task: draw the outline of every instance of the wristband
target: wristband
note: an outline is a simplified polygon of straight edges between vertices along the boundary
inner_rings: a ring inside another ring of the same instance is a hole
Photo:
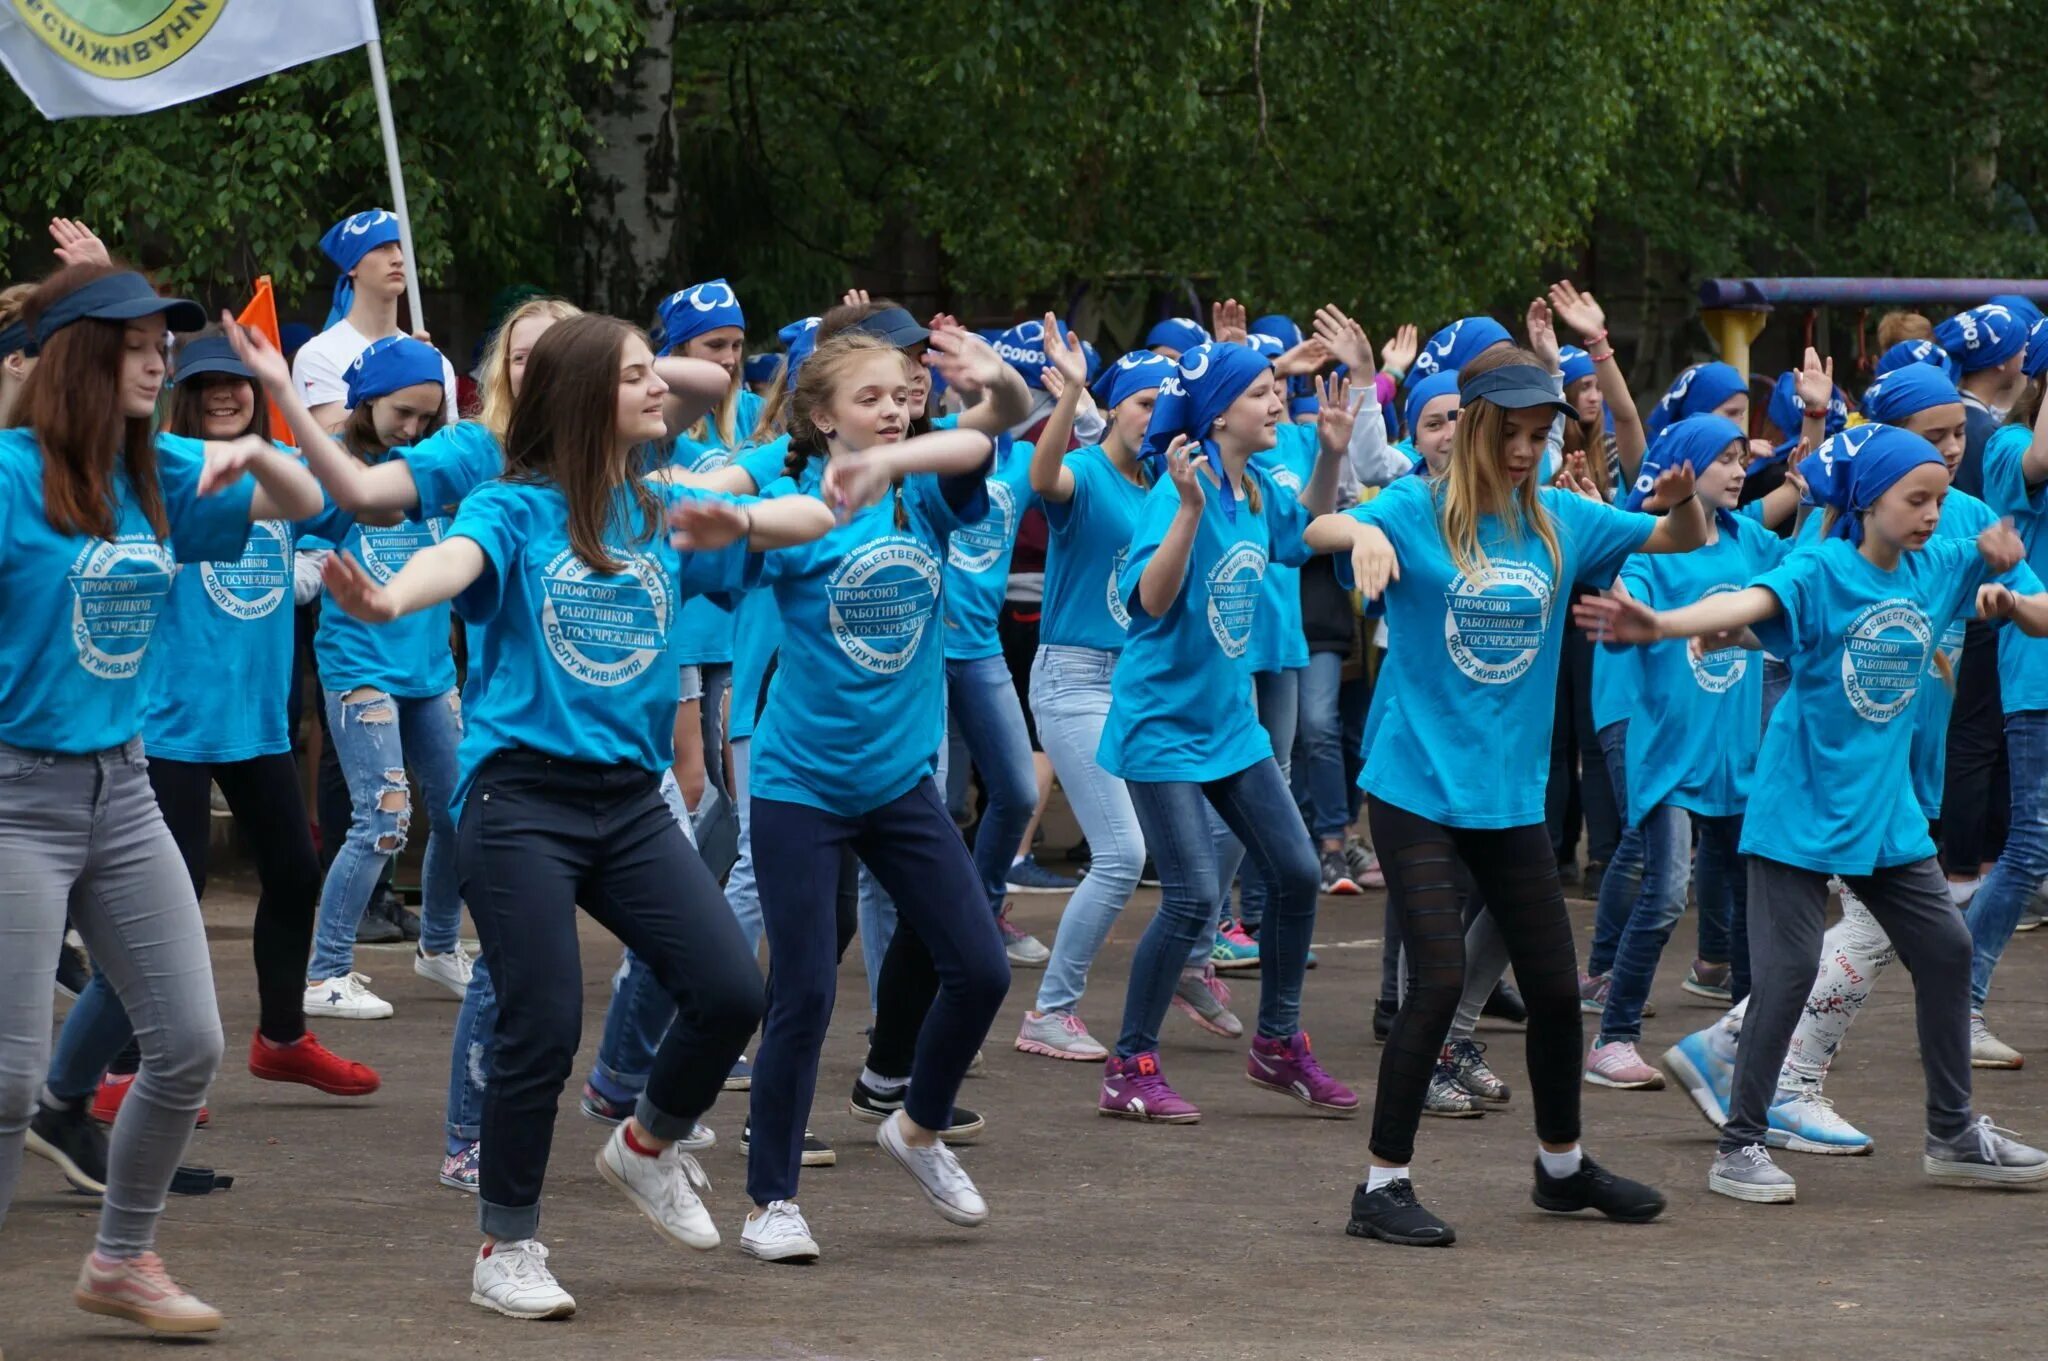
[[[1610,347],[1598,353],[1588,352],[1588,357],[1590,361],[1596,364],[1607,362],[1614,359],[1614,350]]]
[[[741,507],[746,520],[746,528],[742,537],[750,539],[755,530],[755,521],[749,504],[743,503]]]
[[[1825,405],[1820,408],[1816,409],[1810,407],[1804,408],[1804,415],[1806,419],[1824,421],[1828,413],[1828,409]]]
[[[1584,348],[1590,351],[1593,346],[1607,340],[1609,336],[1608,330],[1603,329],[1595,334],[1585,338],[1583,342]]]

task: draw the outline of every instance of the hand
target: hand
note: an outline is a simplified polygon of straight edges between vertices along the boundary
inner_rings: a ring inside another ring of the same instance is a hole
[[[1301,376],[1316,373],[1330,362],[1331,356],[1327,346],[1318,338],[1310,337],[1298,345],[1286,351],[1273,362],[1276,375],[1283,377]]]
[[[894,480],[893,471],[884,459],[873,453],[841,453],[827,459],[821,490],[828,506],[832,508],[840,523],[845,523],[855,513],[878,502],[890,489]]]
[[[385,623],[397,618],[398,612],[388,590],[374,580],[354,558],[345,552],[337,551],[329,555],[322,568],[322,580],[334,603],[350,616],[369,623]]]
[[[682,551],[713,551],[724,548],[748,535],[752,529],[752,515],[741,505],[720,498],[704,497],[678,501],[671,506],[667,515],[671,546]]]
[[[1562,280],[1548,288],[1549,305],[1556,317],[1583,339],[1599,335],[1607,329],[1604,312],[1590,292],[1582,292],[1569,280]]]
[[[1061,330],[1053,313],[1047,312],[1043,322],[1043,348],[1049,368],[1076,387],[1085,388],[1087,367],[1085,355],[1074,332]]]
[[[1066,379],[1058,370],[1048,367],[1040,370],[1040,377],[1043,388],[1056,402],[1063,396],[1067,386]]]
[[[1744,466],[1754,463],[1766,462],[1773,457],[1775,450],[1771,442],[1763,439],[1751,438],[1747,443],[1748,459]]]
[[[1977,617],[1986,621],[2010,617],[2016,606],[2016,599],[2013,592],[2002,583],[1991,582],[1980,586],[1977,595]]]
[[[1333,304],[1327,304],[1317,309],[1312,324],[1313,333],[1341,363],[1347,366],[1354,381],[1363,382],[1375,374],[1370,341],[1362,327]]]
[[[1661,641],[1662,633],[1657,612],[1631,597],[1618,599],[1614,597],[1589,593],[1579,598],[1573,606],[1574,622],[1595,641],[1641,645]]]
[[[1235,298],[1212,304],[1212,334],[1217,341],[1244,344],[1248,342],[1248,322],[1246,310]]]
[[[83,264],[108,265],[112,262],[103,242],[90,228],[73,219],[54,218],[49,223],[48,232],[55,243],[55,256],[66,266]]]
[[[1348,377],[1332,374],[1327,379],[1319,375],[1314,380],[1319,406],[1317,429],[1320,449],[1325,456],[1341,456],[1348,447],[1357,419],[1371,388],[1361,388],[1354,394]]]
[[[2024,543],[2014,529],[2012,520],[2008,517],[1987,528],[1978,536],[1977,543],[1981,556],[1994,572],[2004,573],[2024,559],[2026,551]]]
[[[1201,456],[1200,445],[1191,445],[1185,436],[1175,436],[1166,450],[1168,474],[1180,497],[1182,513],[1200,513],[1207,495],[1201,483],[1201,469],[1195,460]]]
[[[869,293],[865,289],[854,288],[846,291],[842,297],[842,306],[865,306],[871,301]]]
[[[932,332],[923,361],[940,374],[948,385],[967,395],[983,392],[1000,380],[1007,366],[991,345],[973,332],[960,328],[948,328]]]
[[[1808,494],[1808,484],[1799,470],[1799,464],[1810,452],[1810,443],[1802,437],[1787,457],[1783,485],[1793,487],[1803,503],[1806,499]]]
[[[1749,631],[1745,628],[1719,631],[1693,637],[1688,644],[1689,653],[1695,659],[1703,659],[1712,652],[1744,646]]]
[[[1604,501],[1597,485],[1590,476],[1586,456],[1583,451],[1576,451],[1566,455],[1553,481],[1555,487],[1597,502]]]
[[[424,344],[430,345],[433,343],[431,333],[424,329],[419,329],[411,332],[411,338]]]
[[[1381,348],[1381,368],[1397,378],[1406,374],[1420,351],[1420,340],[1416,327],[1412,324],[1403,324],[1397,330],[1394,337]]]
[[[198,494],[203,497],[218,493],[240,479],[255,462],[274,452],[273,446],[258,435],[248,434],[229,441],[206,441],[204,445],[204,460],[197,488]]]
[[[1551,373],[1561,372],[1562,367],[1561,353],[1548,304],[1542,298],[1531,300],[1526,315],[1526,326],[1530,348]]]
[[[1658,476],[1643,504],[1645,509],[1654,513],[1674,509],[1695,493],[1695,473],[1691,464],[1687,462],[1668,467]]]
[[[1367,599],[1379,599],[1389,584],[1400,579],[1398,558],[1389,538],[1375,526],[1361,524],[1354,536],[1351,558],[1354,584]]]
[[[223,310],[221,317],[222,327],[236,354],[265,388],[271,391],[289,391],[292,386],[290,371],[283,357],[266,335],[252,328],[240,325],[229,312]]]
[[[1795,376],[1795,389],[1805,409],[1809,411],[1826,407],[1832,400],[1834,388],[1832,356],[1823,363],[1813,347],[1806,347],[1802,366]]]
[[[956,316],[946,313],[940,312],[933,314],[927,325],[928,331],[937,332],[943,330],[962,330],[966,329]]]

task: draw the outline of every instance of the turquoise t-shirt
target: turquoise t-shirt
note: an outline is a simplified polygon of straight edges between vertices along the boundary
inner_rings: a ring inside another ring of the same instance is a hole
[[[1073,495],[1067,502],[1041,501],[1049,530],[1040,631],[1040,645],[1077,647],[1114,652],[1124,648],[1130,619],[1118,584],[1148,489],[1123,476],[1100,445],[1092,445],[1067,453],[1063,464],[1073,480]]]
[[[365,686],[404,699],[431,698],[454,689],[455,675],[450,642],[451,612],[446,605],[434,606],[379,625],[355,619],[340,608],[324,589],[314,648],[323,690],[339,694]],[[418,552],[443,540],[450,521],[438,508],[446,503],[437,487],[431,500],[423,487],[418,516],[388,527],[366,526],[337,506],[304,523],[307,534],[332,542],[336,551],[352,554],[378,584],[388,583]],[[372,462],[403,456],[403,450],[388,453]]]
[[[1870,563],[1844,539],[1832,538],[1794,553],[1754,582],[1777,595],[1782,612],[1754,628],[1761,642],[1790,665],[1790,685],[1765,730],[1741,851],[1822,873],[1854,875],[1917,862],[1934,854],[1925,816],[1909,776],[1917,702],[1936,642],[1957,615],[1973,611],[1976,589],[1992,576],[1972,541],[1938,537],[1887,572]],[[2000,578],[2019,591],[2039,590],[2038,579],[2023,563]]]
[[[1303,537],[1309,520],[1296,497],[1282,490],[1266,470],[1254,463],[1246,468],[1247,492],[1256,489],[1261,509],[1252,512],[1248,494],[1233,520],[1225,517],[1216,488],[1205,480],[1203,512],[1190,549],[1182,588],[1163,614],[1152,617],[1140,604],[1139,581],[1181,508],[1179,490],[1164,478],[1147,493],[1118,585],[1130,622],[1098,753],[1102,769],[1125,780],[1205,782],[1238,773],[1273,755],[1270,739],[1256,717],[1250,655],[1264,578],[1273,560],[1298,566],[1310,556]]]
[[[1641,678],[1640,648],[1597,644],[1593,648],[1593,666],[1590,699],[1591,716],[1596,733],[1615,723],[1628,721]]]
[[[757,588],[741,597],[734,614],[733,673],[728,732],[729,741],[748,739],[753,733],[768,665],[782,643],[782,619],[772,591]],[[746,471],[763,499],[797,493],[796,483],[783,475],[790,440],[785,436],[740,453],[733,462]]]
[[[1299,567],[1276,561],[1270,563],[1262,588],[1250,646],[1251,668],[1254,674],[1306,668],[1310,660],[1303,622]],[[1278,428],[1276,448],[1254,457],[1254,462],[1266,471],[1282,494],[1298,500],[1314,469],[1318,447],[1315,424],[1283,424]]]
[[[0,431],[0,742],[29,751],[84,754],[122,745],[139,735],[148,701],[147,653],[179,563],[236,561],[250,538],[255,479],[246,476],[216,494],[201,498],[197,489],[204,462],[202,442],[164,434],[156,439],[157,476],[169,532],[169,543],[158,542],[119,464],[112,482],[117,510],[113,540],[60,532],[46,518],[43,453],[33,430],[16,428]],[[214,703],[237,704],[239,679],[217,670],[209,680]]]
[[[735,614],[708,596],[696,596],[684,604],[675,636],[674,659],[678,665],[730,664],[734,658]],[[744,389],[739,397],[734,426],[736,440],[730,448],[720,441],[715,422],[707,422],[706,439],[697,439],[686,433],[675,437],[670,463],[692,472],[710,472],[731,464],[737,450],[744,449],[758,420],[763,401],[755,394]]]
[[[1496,516],[1484,517],[1478,533],[1487,564],[1468,576],[1456,567],[1439,526],[1440,483],[1432,478],[1401,478],[1349,515],[1380,528],[1394,545],[1401,576],[1385,590],[1389,644],[1372,699],[1373,721],[1359,786],[1388,803],[1450,827],[1505,828],[1542,823],[1563,631],[1572,584],[1603,590],[1655,529],[1656,519],[1547,487],[1540,492],[1562,555],[1556,568],[1533,527],[1512,535]],[[1349,581],[1349,560],[1339,558],[1340,577]]]
[[[2026,485],[2023,461],[2032,437],[2025,427],[2008,425],[1993,433],[1983,451],[1983,499],[1995,516],[2010,516],[2027,549],[2027,562],[2037,575],[2048,579],[2048,483]],[[2048,639],[2031,638],[2016,627],[2004,626],[1999,635],[1999,666],[2003,709],[2006,714],[2048,710]]]
[[[484,482],[502,474],[505,456],[497,438],[479,421],[467,420],[449,425],[402,451],[415,485],[422,515],[452,517],[468,493]]]
[[[948,660],[973,660],[1000,655],[1002,650],[997,628],[998,617],[1004,598],[1020,520],[1036,498],[1028,482],[1033,446],[1013,439],[996,459],[986,482],[987,514],[974,523],[963,525],[950,536],[942,577],[944,654]]]

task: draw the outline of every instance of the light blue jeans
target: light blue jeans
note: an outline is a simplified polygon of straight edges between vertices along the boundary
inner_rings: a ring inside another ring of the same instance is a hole
[[[950,731],[962,739],[968,757],[979,772],[986,796],[972,850],[977,871],[989,895],[991,914],[1000,914],[1006,895],[1007,874],[1035,808],[1037,789],[1029,734],[1013,680],[1004,657],[999,655],[968,660],[945,660]]]
[[[1091,964],[1138,883],[1146,854],[1142,831],[1125,782],[1102,769],[1096,757],[1110,704],[1117,653],[1084,648],[1041,644],[1032,663],[1030,699],[1042,745],[1091,850],[1091,867],[1069,899],[1052,945],[1035,1008],[1041,1012],[1073,1012],[1084,992]]]
[[[2007,839],[1995,866],[1985,877],[1965,914],[1973,940],[1971,999],[1973,1009],[1982,1010],[1986,1002],[1993,972],[2029,899],[2048,877],[2048,711],[2036,710],[2008,714],[2004,723],[2011,792]]]
[[[456,751],[461,735],[458,698],[453,690],[427,699],[403,699],[372,691],[358,699],[330,690],[325,697],[329,729],[350,794],[353,811],[349,829],[324,881],[308,980],[342,977],[353,970],[355,932],[386,864],[405,847],[413,816],[407,769],[418,779],[428,807],[428,839],[424,856],[420,951],[443,954],[456,946],[462,908],[455,867],[455,834],[450,812],[456,777]]]
[[[1334,652],[1314,652],[1306,669],[1295,673],[1298,678],[1298,712],[1296,728],[1301,761],[1291,767],[1291,784],[1316,841],[1344,838],[1352,821],[1347,785],[1340,695],[1345,655]]]
[[[498,1001],[489,971],[480,953],[473,961],[471,977],[457,1019],[451,1051],[450,1074],[445,1117],[445,1133],[452,1144],[478,1141],[498,1013]]]

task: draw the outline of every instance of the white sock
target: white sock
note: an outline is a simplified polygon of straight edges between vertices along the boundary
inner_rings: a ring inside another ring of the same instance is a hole
[[[1981,877],[1962,881],[1952,880],[1948,881],[1948,889],[1952,902],[1959,908],[1969,903],[1982,885]]]
[[[895,1078],[879,1075],[872,1068],[863,1067],[860,1081],[871,1090],[880,1095],[894,1095],[907,1089],[908,1078]]]
[[[1548,1175],[1557,1178],[1569,1177],[1579,1170],[1583,1161],[1582,1149],[1577,1144],[1566,1152],[1555,1153],[1539,1146],[1538,1155],[1540,1164]]]
[[[1367,1192],[1376,1191],[1393,1182],[1410,1180],[1409,1167],[1390,1168],[1375,1165],[1368,1166]]]

